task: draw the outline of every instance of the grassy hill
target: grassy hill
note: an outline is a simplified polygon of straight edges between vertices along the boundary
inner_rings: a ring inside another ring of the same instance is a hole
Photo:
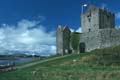
[[[95,50],[89,53],[74,54],[68,57],[67,57],[60,59],[55,60],[43,63],[27,68],[10,72],[5,73],[1,73],[0,76],[0,80],[119,80],[120,78],[120,46],[116,46],[118,47],[107,48],[105,49]]]
[[[120,46],[115,46],[117,47],[112,47],[104,49],[95,50],[91,52],[90,53],[89,55],[82,57],[80,62],[83,62],[81,63],[91,65],[96,66],[94,65],[99,66],[119,66],[120,64]]]

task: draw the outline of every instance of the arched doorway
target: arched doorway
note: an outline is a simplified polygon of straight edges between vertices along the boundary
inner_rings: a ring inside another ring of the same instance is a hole
[[[79,49],[80,47],[79,51],[80,49],[80,53],[84,53],[85,51],[85,43],[83,41],[81,44],[80,42],[80,46]]]

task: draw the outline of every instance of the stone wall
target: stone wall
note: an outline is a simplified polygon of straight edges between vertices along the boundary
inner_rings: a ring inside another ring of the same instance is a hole
[[[100,42],[101,40],[100,44],[101,42],[100,48],[102,48],[114,46],[120,45],[120,29],[102,29],[99,31],[100,37]]]
[[[82,32],[83,33],[85,33],[98,30],[99,28],[99,9],[95,7],[91,6],[90,6],[87,11],[83,14],[81,16]]]
[[[60,26],[59,25],[56,33],[56,44],[57,52],[56,50],[57,54],[63,54],[63,28]]]
[[[99,9],[99,25],[100,23],[99,27],[100,29],[109,28],[115,28],[115,20],[114,19],[115,15],[112,13],[102,9]]]
[[[83,34],[80,36],[81,41],[80,39],[80,43],[85,43],[85,51],[88,52],[95,49],[105,48],[108,47],[120,45],[120,29],[100,29],[97,31],[85,33],[81,33]]]
[[[120,29],[115,29],[115,27],[114,14],[103,9],[98,8],[93,6],[90,6],[87,11],[83,14],[82,15],[82,34],[80,38],[80,43],[84,43],[85,45],[85,51],[89,52],[90,51],[96,49],[102,48],[109,47],[113,46],[118,45],[120,44]]]
[[[66,54],[70,53],[70,37],[71,33],[69,28],[68,27],[64,27],[63,34],[63,53]]]
[[[67,26],[61,27],[63,26],[58,26],[58,28],[56,34],[56,42],[57,50],[57,54],[64,55],[64,54],[68,54],[70,51],[70,34],[71,34],[70,30]]]
[[[95,32],[82,33],[82,35],[80,37],[80,43],[85,43],[85,51],[88,52],[92,50],[96,49],[100,47],[100,35],[98,31],[93,31]]]

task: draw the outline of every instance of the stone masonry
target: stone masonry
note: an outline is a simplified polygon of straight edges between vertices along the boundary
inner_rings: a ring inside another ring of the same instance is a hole
[[[82,29],[82,33],[80,37],[80,51],[83,52],[88,52],[95,49],[105,48],[108,47],[120,45],[120,29],[116,29],[115,26],[115,22],[114,17],[116,16],[112,13],[106,10],[102,9],[92,6],[90,6],[85,13],[81,15],[82,21],[81,19]]]
[[[57,54],[62,55],[70,53],[70,36],[71,32],[69,28],[66,26],[63,27],[59,25],[57,30],[56,39],[57,50]]]

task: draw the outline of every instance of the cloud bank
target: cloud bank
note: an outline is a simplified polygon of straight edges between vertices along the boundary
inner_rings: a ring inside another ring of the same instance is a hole
[[[35,53],[42,55],[51,55],[56,53],[56,48],[55,44],[56,46],[55,37],[56,39],[55,35],[55,31],[48,31],[50,32],[46,31],[46,30],[45,26],[41,25],[41,21],[36,21],[32,20],[34,21],[26,20],[25,19],[20,21],[16,24],[18,25],[14,25],[2,24],[0,27],[0,51],[10,50],[11,52],[11,50],[22,51],[27,51]]]

